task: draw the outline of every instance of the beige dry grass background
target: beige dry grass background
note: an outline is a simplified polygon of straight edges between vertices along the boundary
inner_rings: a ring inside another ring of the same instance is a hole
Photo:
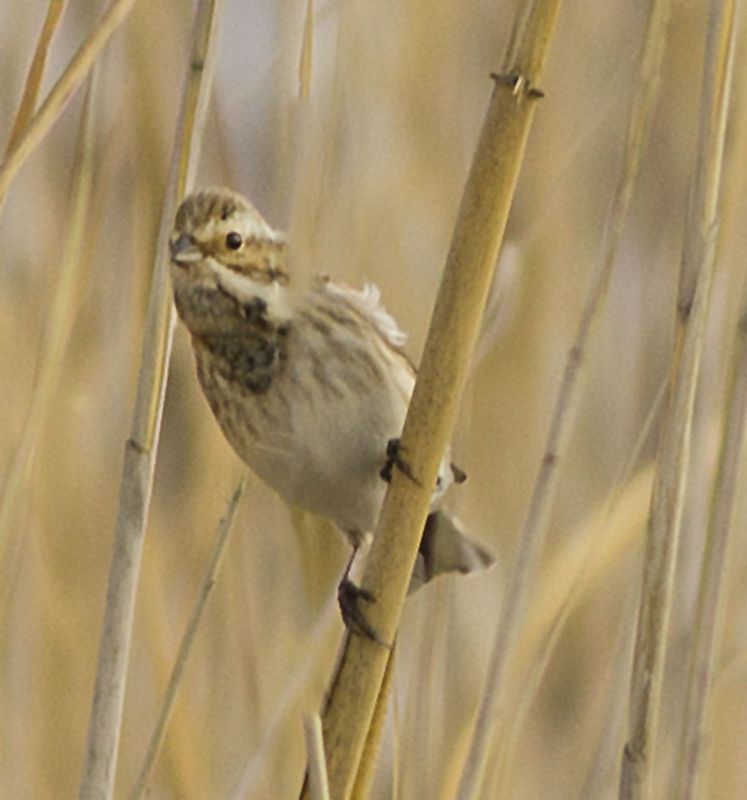
[[[61,283],[79,212],[71,185],[74,162],[80,163],[84,91],[80,90],[11,184],[0,216],[0,368],[5,376],[0,431],[0,490],[7,493],[47,347],[45,337],[63,286],[70,295],[71,326],[56,329],[56,383],[42,409],[35,449],[20,483],[0,545],[0,797],[74,797],[81,777],[125,443],[129,430],[158,224],[190,42],[192,3],[138,3],[99,59],[91,113],[91,198],[74,281]],[[512,3],[314,3],[303,102],[299,75],[307,2],[281,4],[225,2],[215,79],[197,184],[228,184],[250,195],[274,225],[291,228],[298,282],[321,270],[349,283],[376,282],[419,357],[467,170],[514,15]],[[451,494],[451,506],[498,558],[493,571],[466,579],[443,578],[408,601],[401,627],[390,714],[372,796],[451,799],[459,784],[507,581],[540,459],[566,354],[577,326],[587,282],[603,251],[606,219],[619,170],[647,8],[644,4],[564,4],[509,224],[500,287],[499,321],[472,371],[454,439],[455,454],[470,480]],[[529,592],[527,613],[506,671],[508,709],[483,792],[485,797],[542,798],[615,797],[624,738],[646,515],[661,407],[654,409],[671,360],[677,280],[687,202],[694,173],[707,8],[694,1],[674,3],[659,103],[609,295],[584,364],[583,394],[552,506],[542,567]],[[304,720],[317,711],[341,633],[333,594],[347,549],[330,526],[288,511],[277,497],[250,476],[219,576],[208,602],[149,786],[156,798],[281,798],[297,796],[305,760]],[[125,798],[138,773],[182,636],[199,593],[217,527],[241,470],[199,395],[185,332],[176,331],[136,613],[115,796]],[[653,796],[668,797],[674,784],[697,576],[718,449],[729,360],[745,274],[745,30],[738,29],[714,290],[696,399],[690,471],[666,665]],[[733,538],[720,591],[723,633],[715,655],[701,797],[730,798],[747,795],[747,648],[743,493],[738,486]],[[47,10],[47,3],[0,0],[0,149],[4,150]],[[43,98],[101,13],[102,3],[69,0],[51,47],[39,98]]]

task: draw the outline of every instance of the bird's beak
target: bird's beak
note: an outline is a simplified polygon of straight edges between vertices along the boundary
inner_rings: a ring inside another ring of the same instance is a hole
[[[194,238],[190,234],[184,233],[172,236],[170,240],[170,253],[172,262],[179,266],[185,266],[198,261],[204,258],[202,252]]]

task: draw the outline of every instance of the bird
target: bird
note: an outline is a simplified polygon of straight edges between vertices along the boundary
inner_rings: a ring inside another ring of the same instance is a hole
[[[169,243],[174,300],[177,313],[190,335],[198,381],[223,435],[241,460],[289,505],[332,520],[353,547],[337,591],[343,617],[349,628],[376,639],[359,602],[376,600],[348,577],[355,555],[374,530],[392,468],[409,469],[397,446],[417,371],[405,352],[406,336],[383,305],[379,290],[371,283],[358,290],[320,273],[301,297],[291,299],[287,237],[272,227],[247,198],[232,190],[220,187],[201,190],[186,197],[178,209]],[[441,508],[441,500],[451,485],[467,477],[444,453],[410,584],[410,592],[442,572],[468,572],[489,566],[494,559],[486,549],[465,535],[459,522]]]

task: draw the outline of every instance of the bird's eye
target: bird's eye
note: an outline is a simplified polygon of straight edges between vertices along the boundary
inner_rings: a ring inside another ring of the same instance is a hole
[[[229,249],[234,250],[240,249],[243,243],[243,238],[239,233],[235,232],[229,232],[226,237],[226,245]]]

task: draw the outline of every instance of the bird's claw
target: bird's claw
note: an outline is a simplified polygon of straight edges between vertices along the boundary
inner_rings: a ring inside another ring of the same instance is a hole
[[[376,602],[375,596],[369,591],[358,586],[345,577],[338,586],[338,600],[344,624],[348,629],[389,649],[388,644],[381,639],[368,621],[365,614],[359,605],[361,601],[372,603]]]
[[[386,452],[386,460],[384,465],[380,471],[380,477],[387,483],[391,481],[392,473],[395,466],[416,484],[421,485],[415,476],[406,460],[403,459],[401,454],[402,448],[399,438],[394,438],[387,441]]]

